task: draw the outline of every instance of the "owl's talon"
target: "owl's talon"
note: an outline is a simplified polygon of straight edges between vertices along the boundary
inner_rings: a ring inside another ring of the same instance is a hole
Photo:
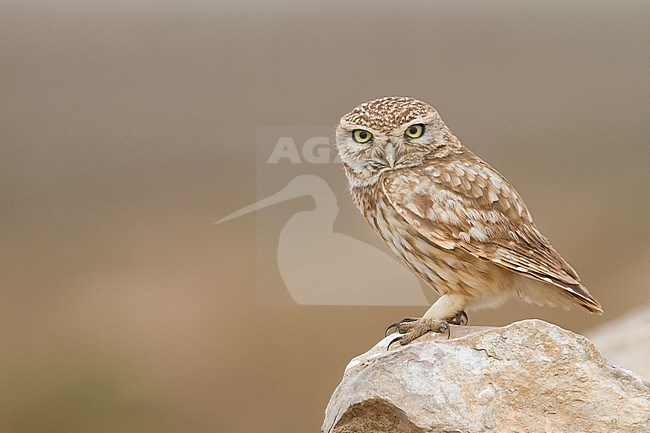
[[[395,330],[401,333],[405,333],[399,331],[400,327],[403,323],[407,323],[416,321],[419,319],[415,318],[405,318],[399,321],[398,321],[391,324],[387,327],[385,332],[385,336],[388,336],[390,330],[394,328],[395,328]]]
[[[441,324],[440,329],[441,327],[441,332],[445,330],[447,331],[447,340],[449,340],[450,339],[451,329],[448,323],[443,321]]]
[[[388,336],[391,332],[390,331],[398,326],[399,322],[393,322],[395,323],[391,323],[386,329],[385,332],[385,336]]]
[[[403,337],[401,335],[397,337],[396,337],[390,341],[388,345],[387,346],[387,350],[390,350],[391,345],[401,340],[402,340]]]

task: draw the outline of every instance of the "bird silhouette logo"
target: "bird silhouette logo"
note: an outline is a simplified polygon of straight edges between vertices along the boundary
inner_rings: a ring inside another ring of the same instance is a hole
[[[280,191],[228,215],[216,223],[221,224],[253,212],[300,197],[311,196],[316,206],[313,210],[296,212],[281,229],[277,250],[277,264],[283,282],[292,299],[299,305],[368,305],[401,306],[429,305],[416,277],[403,265],[378,248],[346,234],[333,231],[339,210],[335,193],[323,178],[312,174],[303,174],[293,178]]]

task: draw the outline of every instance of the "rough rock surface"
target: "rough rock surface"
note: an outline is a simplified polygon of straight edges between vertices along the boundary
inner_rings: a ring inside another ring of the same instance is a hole
[[[331,398],[326,411],[323,432],[432,432],[436,433],[535,432],[650,432],[650,380],[610,362],[584,337],[540,320],[525,320],[500,328],[452,327],[451,337],[430,334],[404,347],[395,345],[387,352],[386,345],[395,335],[387,337],[366,353],[353,359],[347,367],[342,381]]]

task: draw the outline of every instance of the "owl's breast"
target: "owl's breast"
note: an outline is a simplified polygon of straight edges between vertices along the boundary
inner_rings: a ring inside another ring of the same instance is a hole
[[[354,200],[370,226],[377,232],[395,254],[414,272],[439,294],[452,293],[461,293],[469,298],[478,298],[487,293],[502,293],[512,286],[511,274],[488,262],[482,261],[459,249],[444,249],[434,244],[406,221],[390,203],[385,195],[381,193],[381,189],[370,189],[361,191],[353,191]],[[486,286],[491,288],[486,290]]]
[[[370,226],[378,233],[391,249],[396,254],[401,258],[405,258],[403,246],[409,242],[405,239],[414,239],[420,237],[416,231],[406,222],[392,206],[377,184],[372,186],[360,188],[352,188],[351,191],[354,202]]]

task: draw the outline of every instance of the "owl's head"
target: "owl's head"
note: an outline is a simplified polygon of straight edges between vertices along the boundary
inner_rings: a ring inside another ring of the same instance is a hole
[[[405,97],[385,97],[363,103],[342,117],[336,132],[336,143],[340,157],[352,182],[367,185],[375,183],[382,172],[418,166],[428,159],[445,156],[452,150],[460,147],[460,142],[451,133],[432,106],[416,99]]]

